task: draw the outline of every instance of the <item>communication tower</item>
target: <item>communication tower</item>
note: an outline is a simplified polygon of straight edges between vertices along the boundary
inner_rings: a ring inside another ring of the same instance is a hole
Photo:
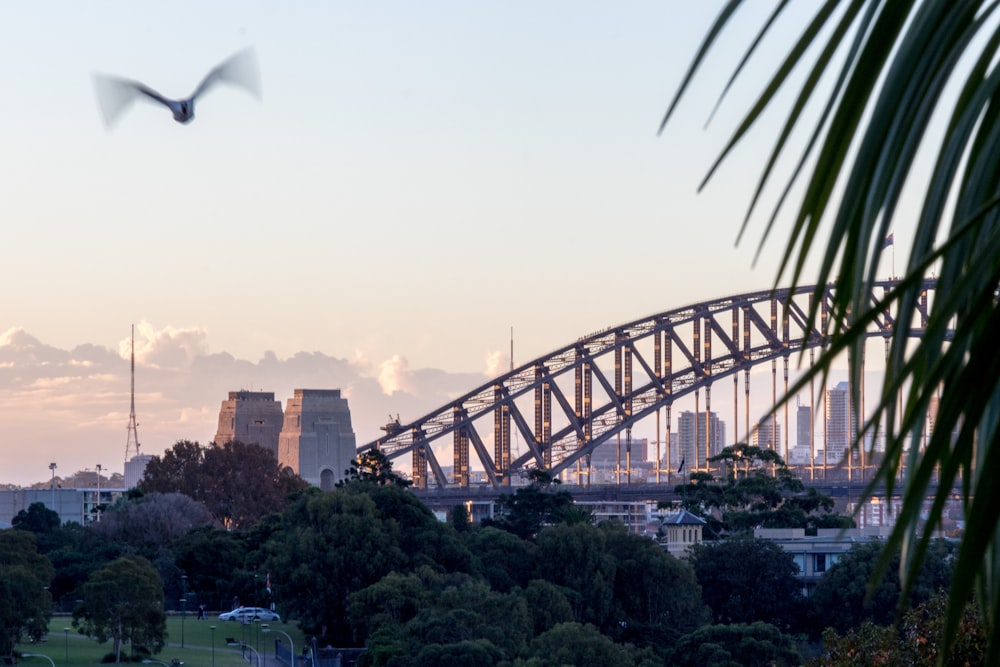
[[[139,455],[140,444],[138,439],[136,418],[135,411],[135,393],[134,389],[135,369],[134,340],[134,323],[131,329],[132,333],[131,338],[131,380],[130,403],[130,413],[127,428],[127,438],[125,454],[125,462],[127,463],[131,458]]]

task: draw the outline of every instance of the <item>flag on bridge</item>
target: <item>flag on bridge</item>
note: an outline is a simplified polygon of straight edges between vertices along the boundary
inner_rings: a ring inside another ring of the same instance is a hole
[[[894,232],[890,232],[887,236],[884,241],[882,249],[888,248],[894,244]]]
[[[677,473],[678,474],[682,473],[684,467],[685,461],[684,457],[683,459],[682,457]]]

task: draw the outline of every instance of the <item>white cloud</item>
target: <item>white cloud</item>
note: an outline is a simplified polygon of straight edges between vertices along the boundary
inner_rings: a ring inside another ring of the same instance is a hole
[[[199,328],[178,328],[167,326],[158,330],[148,322],[142,321],[136,327],[135,355],[136,363],[155,368],[174,369],[187,368],[198,357],[207,354],[207,333]],[[132,338],[126,338],[119,342],[119,353],[123,359],[130,359]]]
[[[485,361],[485,367],[484,374],[488,377],[496,377],[508,371],[510,364],[510,358],[509,353],[502,351],[492,351],[487,353]]]
[[[391,358],[382,362],[379,367],[378,382],[385,394],[389,396],[396,392],[410,391],[411,383],[411,376],[407,359],[397,354]]]

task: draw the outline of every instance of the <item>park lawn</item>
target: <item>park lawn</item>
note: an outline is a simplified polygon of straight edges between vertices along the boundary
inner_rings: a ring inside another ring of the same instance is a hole
[[[238,623],[221,621],[216,618],[205,621],[197,621],[190,615],[182,620],[180,616],[171,615],[167,617],[168,645],[158,654],[151,656],[151,660],[171,665],[173,660],[178,660],[188,667],[228,667],[247,667],[247,661],[242,658],[240,649],[226,646],[227,638],[244,641],[260,653],[261,667],[276,666],[274,659],[274,639],[288,640],[278,632],[264,633],[258,624],[243,626]],[[50,620],[48,638],[40,644],[22,643],[15,648],[18,654],[35,653],[47,656],[58,667],[65,665],[73,667],[95,667],[102,664],[103,657],[111,652],[113,646],[110,641],[102,644],[80,635],[73,629],[70,617],[60,616]],[[269,623],[269,628],[287,633],[293,640],[296,650],[300,655],[305,638],[295,623]],[[20,664],[24,667],[52,667],[44,657],[21,657]],[[125,645],[122,654],[123,660],[128,660],[130,647]],[[251,651],[246,653],[254,662],[253,667],[257,667]],[[184,647],[181,649],[182,631]]]

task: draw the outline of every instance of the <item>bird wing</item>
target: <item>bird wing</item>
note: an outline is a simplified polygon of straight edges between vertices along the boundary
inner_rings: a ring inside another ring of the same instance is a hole
[[[205,92],[216,83],[221,82],[228,83],[244,89],[258,99],[261,97],[260,80],[257,60],[255,50],[251,47],[235,54],[209,72],[191,95],[192,100]]]
[[[170,108],[172,102],[152,89],[139,82],[127,79],[96,74],[93,78],[99,104],[105,124],[110,129],[125,110],[130,107],[137,97],[145,96]]]

